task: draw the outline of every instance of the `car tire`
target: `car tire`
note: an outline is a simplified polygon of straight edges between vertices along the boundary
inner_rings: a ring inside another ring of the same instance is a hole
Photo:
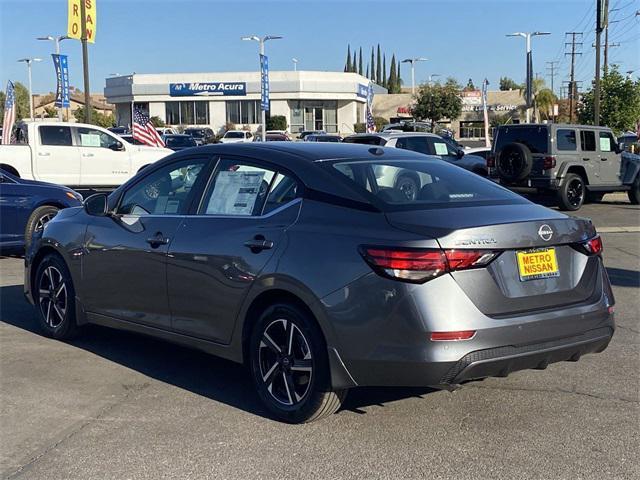
[[[59,209],[58,207],[50,205],[45,205],[35,209],[31,214],[26,224],[25,231],[25,251],[28,252],[30,246],[33,233],[43,228],[45,224],[53,218],[58,213]]]
[[[575,211],[581,208],[585,200],[586,192],[585,181],[580,175],[573,173],[566,174],[566,176],[558,192],[558,197],[559,209],[566,211]]]
[[[506,183],[517,183],[527,178],[531,172],[533,164],[533,160],[531,150],[524,144],[515,142],[507,145],[497,153],[496,160],[496,170],[500,179]]]
[[[270,306],[261,315],[253,327],[248,347],[252,377],[260,399],[270,413],[277,419],[290,423],[304,423],[314,421],[332,414],[339,409],[346,395],[346,390],[333,391],[331,387],[327,348],[321,331],[309,314],[292,304],[282,303]]]
[[[630,190],[627,192],[630,203],[636,205],[640,204],[640,172],[636,177],[632,185]]]
[[[49,254],[38,265],[33,286],[33,296],[36,307],[39,326],[44,334],[49,337],[61,340],[66,340],[74,337],[78,331],[75,308],[75,291],[70,273],[63,259],[58,254]]]
[[[0,169],[2,169],[9,173],[18,178],[20,178],[19,172],[13,167],[9,165],[4,164],[0,164]]]
[[[397,179],[395,183],[395,189],[400,190],[405,196],[407,200],[412,202],[416,200],[419,192],[419,181],[416,181],[416,179],[409,175],[400,175]]]

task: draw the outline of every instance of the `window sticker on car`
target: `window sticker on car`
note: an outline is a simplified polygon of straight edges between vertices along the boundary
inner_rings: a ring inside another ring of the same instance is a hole
[[[436,155],[447,155],[448,153],[447,145],[445,143],[441,143],[435,142],[437,143],[434,143]]]
[[[81,145],[84,147],[100,147],[101,145],[100,139],[100,135],[92,134],[82,134],[80,135],[81,139]]]
[[[264,171],[255,171],[251,172],[243,171],[221,171],[217,176],[213,192],[206,210],[206,214],[231,215],[252,215],[255,205],[265,173]]]
[[[603,152],[607,152],[611,151],[611,142],[609,137],[600,137],[600,150]]]

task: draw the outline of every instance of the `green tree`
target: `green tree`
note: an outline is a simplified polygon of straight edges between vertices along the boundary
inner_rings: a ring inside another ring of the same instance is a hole
[[[149,118],[149,120],[153,126],[157,128],[166,126],[165,122],[158,116],[153,116]]]
[[[29,117],[29,96],[27,88],[19,82],[14,82],[14,90],[16,110],[16,122]],[[4,106],[6,97],[4,92],[0,92],[0,119],[4,118]]]
[[[477,89],[474,84],[472,79],[470,77],[465,88],[464,87],[464,91],[476,91]]]
[[[413,116],[418,119],[430,121],[432,132],[434,132],[436,124],[439,120],[446,118],[450,120],[454,120],[460,116],[462,109],[462,100],[460,96],[460,87],[454,79],[448,79],[444,85],[437,83],[431,85],[425,84],[421,86],[416,97],[416,102],[412,109]]]
[[[347,56],[344,69],[344,72],[351,72],[352,68],[351,61],[351,56],[350,45],[348,45]]]
[[[387,77],[386,58],[386,54],[383,54],[383,65],[382,82],[382,86],[386,88],[387,88]]]
[[[115,126],[115,120],[113,114],[103,114],[99,112],[93,107],[91,107],[91,124],[106,128]],[[82,123],[86,123],[85,112],[85,107],[83,106],[78,108],[73,112],[74,116],[78,122]]]
[[[356,51],[354,50],[353,54],[352,67],[351,72],[353,73],[357,73],[357,64]]]
[[[399,86],[397,76],[397,70],[396,63],[395,54],[393,54],[391,59],[390,70],[387,86],[389,93],[399,93]]]
[[[57,109],[54,107],[45,107],[44,110],[47,119],[48,118],[56,118],[57,116]]]
[[[377,45],[376,67],[376,71],[375,82],[379,85],[381,85],[382,81],[382,58],[380,44]]]
[[[359,75],[363,75],[364,73],[363,66],[363,62],[362,47],[360,47],[359,50],[358,67],[358,71]]]
[[[397,93],[400,93],[403,82],[401,77],[400,62],[401,61],[398,61],[397,66]]]
[[[366,73],[366,78],[370,78],[370,68],[368,63],[367,62]]]
[[[281,115],[270,116],[267,120],[266,125],[267,130],[287,130],[288,126],[286,117]]]
[[[499,83],[499,88],[501,91],[516,90],[520,90],[524,89],[524,86],[515,82],[513,79],[506,77],[501,77]]]
[[[631,78],[625,77],[620,73],[617,66],[611,66],[608,72],[601,79],[600,114],[600,124],[611,128],[618,133],[628,130],[634,130],[640,115],[640,80],[633,81]],[[594,124],[594,91],[593,87],[583,94],[581,101],[578,105],[578,117],[580,122],[584,124]]]

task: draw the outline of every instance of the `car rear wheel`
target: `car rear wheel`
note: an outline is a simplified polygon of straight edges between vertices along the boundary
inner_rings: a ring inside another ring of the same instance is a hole
[[[629,191],[627,192],[629,200],[632,204],[636,205],[640,204],[640,174],[638,174]]]
[[[55,254],[50,254],[45,257],[37,268],[33,291],[33,295],[36,305],[40,327],[45,335],[58,339],[70,339],[77,333],[77,326],[75,314],[75,291],[69,270],[61,257]]]
[[[25,230],[25,251],[28,251],[31,243],[32,235],[36,232],[42,230],[47,222],[48,223],[58,212],[60,208],[50,205],[45,205],[35,209],[30,216],[27,222]]]
[[[275,304],[263,312],[252,331],[249,347],[252,376],[261,400],[271,414],[280,420],[292,423],[310,422],[332,414],[340,407],[346,395],[346,391],[331,391],[327,353],[321,332],[311,317],[306,313],[293,305],[287,304]]]
[[[561,210],[574,211],[580,209],[584,202],[586,191],[584,179],[580,175],[572,173],[568,173],[558,193],[559,206]]]

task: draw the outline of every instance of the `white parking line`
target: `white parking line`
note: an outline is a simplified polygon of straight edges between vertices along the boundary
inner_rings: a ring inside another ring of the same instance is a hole
[[[599,233],[635,233],[640,232],[640,226],[619,226],[617,227],[604,227],[596,228]]]

